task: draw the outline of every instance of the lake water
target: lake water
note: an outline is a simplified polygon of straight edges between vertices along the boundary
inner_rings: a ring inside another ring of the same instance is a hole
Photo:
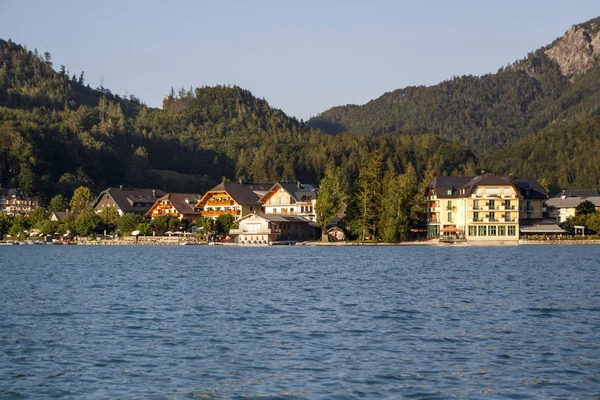
[[[596,398],[600,395],[600,246],[439,247],[233,247],[209,246],[151,247],[7,246],[0,249],[0,398],[112,398],[147,399],[207,398],[211,399],[252,397],[325,399],[384,398]]]

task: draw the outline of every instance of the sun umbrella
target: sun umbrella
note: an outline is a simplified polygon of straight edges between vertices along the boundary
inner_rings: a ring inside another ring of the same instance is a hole
[[[444,228],[439,231],[442,233],[459,233],[460,231],[461,230],[453,226],[449,226],[449,227]]]

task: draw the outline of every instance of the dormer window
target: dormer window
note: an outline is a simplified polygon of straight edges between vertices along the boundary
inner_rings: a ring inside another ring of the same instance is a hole
[[[448,189],[447,191],[447,195],[452,195],[452,189]]]

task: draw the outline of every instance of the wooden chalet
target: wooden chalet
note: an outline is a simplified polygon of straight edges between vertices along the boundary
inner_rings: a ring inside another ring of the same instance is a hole
[[[196,205],[202,196],[198,194],[184,193],[169,193],[158,199],[147,213],[146,215],[154,219],[161,216],[168,215],[174,216],[181,220],[185,218],[194,222],[199,219],[201,215],[200,210]]]
[[[195,207],[200,210],[202,216],[215,219],[224,214],[229,214],[238,219],[252,213],[258,213],[262,212],[261,198],[266,194],[273,185],[271,184],[246,184],[231,182],[222,182],[202,196]]]

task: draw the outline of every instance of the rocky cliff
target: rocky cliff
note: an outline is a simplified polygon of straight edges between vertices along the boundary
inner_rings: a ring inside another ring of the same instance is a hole
[[[582,75],[591,69],[600,56],[600,23],[596,19],[585,24],[578,25],[574,25],[544,53],[559,65],[561,73],[572,81],[576,77]]]

